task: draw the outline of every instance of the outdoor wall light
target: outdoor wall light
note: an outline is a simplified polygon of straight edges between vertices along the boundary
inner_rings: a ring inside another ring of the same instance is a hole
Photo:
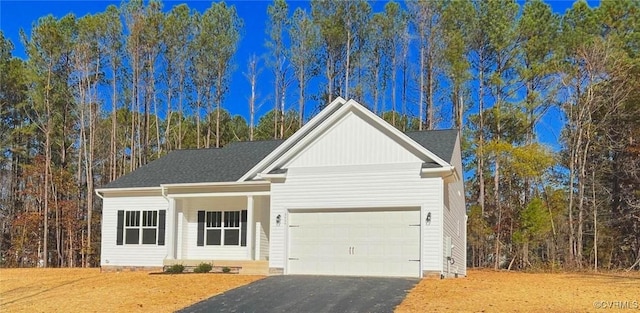
[[[281,216],[279,213],[276,217],[276,225],[279,226],[280,226],[281,222]]]
[[[431,220],[431,212],[428,212],[427,216],[426,217],[426,223],[429,224],[430,224]]]

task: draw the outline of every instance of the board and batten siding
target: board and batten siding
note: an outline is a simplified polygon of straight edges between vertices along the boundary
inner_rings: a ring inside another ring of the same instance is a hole
[[[455,182],[445,183],[444,196],[444,213],[445,221],[444,225],[443,251],[443,255],[446,255],[446,249],[450,249],[446,245],[446,236],[451,237],[451,244],[455,247],[450,251],[455,264],[452,264],[443,256],[443,267],[445,275],[452,276],[456,274],[466,276],[466,212],[463,181],[460,180]],[[454,148],[451,164],[455,167],[459,177],[463,177],[462,168],[462,163],[460,155],[459,141]],[[449,271],[447,274],[447,264]]]
[[[116,245],[117,225],[117,214],[118,210],[167,210],[169,205],[167,200],[161,196],[144,196],[138,197],[128,196],[126,197],[104,197],[103,202],[101,245],[101,266],[128,266],[151,267],[159,267],[163,265],[163,261],[167,255],[168,251],[168,245],[133,244]],[[171,215],[167,213],[165,225],[172,225],[173,221]]]
[[[367,122],[354,113],[350,112],[324,133],[319,135],[317,139],[283,166],[283,168],[314,167],[345,165],[372,165],[394,163],[422,162],[418,157],[408,151],[395,141]]]
[[[421,162],[409,163],[374,165],[318,167],[314,168],[288,168],[286,182],[271,184],[271,234],[269,267],[274,268],[286,268],[287,256],[287,244],[288,216],[289,210],[324,209],[409,208],[415,207],[421,208],[421,226],[423,244],[422,253],[422,271],[442,271],[441,252],[442,233],[440,228],[442,205],[442,178],[421,178],[419,174],[421,166]],[[432,213],[432,221],[428,226],[423,223],[427,211]],[[282,219],[281,225],[276,225],[275,220],[279,214]]]

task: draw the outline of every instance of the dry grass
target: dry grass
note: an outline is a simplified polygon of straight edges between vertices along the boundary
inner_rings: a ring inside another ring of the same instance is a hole
[[[153,275],[145,272],[116,272],[102,273],[97,269],[0,269],[0,312],[165,312],[174,311],[214,295],[259,279],[263,276],[252,276],[221,274]],[[634,309],[634,301],[640,301],[640,274],[614,274],[564,273],[558,274],[503,272],[471,270],[466,278],[442,280],[436,279],[423,279],[409,294],[396,311],[401,312],[565,312],[624,311],[640,312],[640,308]],[[627,302],[628,309],[598,309],[593,306],[595,301],[607,301],[610,306],[616,301]]]
[[[481,270],[470,270],[467,278],[441,280],[437,279],[424,279],[414,288],[400,305],[396,308],[396,312],[594,312],[599,311],[640,312],[640,273],[623,274],[607,273],[600,274],[586,273],[559,273],[554,274],[538,273],[527,273]],[[610,306],[605,309],[596,306]]]
[[[262,278],[262,276],[251,276],[224,274],[151,275],[146,272],[115,272],[101,273],[99,269],[0,269],[0,312],[171,312],[212,296]]]

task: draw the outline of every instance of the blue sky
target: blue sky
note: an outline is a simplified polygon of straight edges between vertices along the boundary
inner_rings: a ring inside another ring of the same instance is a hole
[[[242,74],[246,69],[246,62],[252,54],[261,55],[265,53],[264,43],[267,38],[265,33],[267,18],[267,7],[272,1],[247,1],[226,1],[231,5],[235,5],[239,15],[244,21],[243,35],[235,59],[236,69],[232,78],[230,90],[226,97],[224,105],[232,114],[240,114],[246,117],[248,113],[247,98],[250,94],[250,86]],[[28,35],[32,25],[37,22],[38,18],[51,14],[59,18],[71,12],[77,17],[104,11],[108,5],[113,4],[119,6],[122,1],[50,1],[38,0],[34,1],[0,0],[0,27],[4,33],[15,45],[14,56],[25,58],[24,48],[20,41],[19,30],[24,29]],[[538,125],[538,134],[542,142],[547,144],[554,150],[558,149],[558,143],[561,121],[561,113],[555,108],[549,111],[546,116]],[[190,8],[203,12],[211,5],[211,1],[172,1],[164,0],[164,10],[169,10],[174,6],[181,3],[187,3]],[[260,77],[259,95],[263,98],[271,96],[272,77],[265,67]],[[563,13],[572,6],[573,1],[563,0],[547,1],[557,13]],[[309,9],[310,3],[306,1],[288,1],[291,13],[297,7]],[[265,103],[258,111],[257,118],[272,108],[270,103]],[[374,12],[380,12],[386,1],[379,1],[373,4]],[[292,89],[289,94],[290,99],[297,99],[297,89]],[[589,4],[593,7],[597,6],[599,1],[590,0]],[[293,100],[287,102],[296,103]]]

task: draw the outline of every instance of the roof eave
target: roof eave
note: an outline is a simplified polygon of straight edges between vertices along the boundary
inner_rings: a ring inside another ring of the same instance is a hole
[[[208,187],[231,186],[236,186],[240,185],[244,186],[261,185],[267,185],[270,183],[267,181],[256,180],[254,181],[237,181],[215,182],[211,182],[189,183],[181,183],[165,184],[161,184],[159,188],[182,187]]]
[[[147,191],[161,191],[161,186],[156,186],[158,187],[153,186],[155,187],[129,187],[109,188],[99,188],[94,190],[97,192],[102,192],[100,193],[109,192],[126,192]]]

